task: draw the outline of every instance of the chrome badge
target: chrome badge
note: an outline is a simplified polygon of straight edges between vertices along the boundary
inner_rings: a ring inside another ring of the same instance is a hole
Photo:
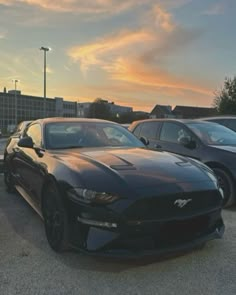
[[[174,205],[176,205],[180,208],[182,208],[188,203],[192,201],[192,199],[177,199],[176,201],[175,199]]]

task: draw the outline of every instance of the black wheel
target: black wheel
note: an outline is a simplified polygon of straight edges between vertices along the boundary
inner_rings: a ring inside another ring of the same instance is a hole
[[[6,186],[7,192],[12,193],[16,190],[15,189],[12,175],[10,171],[5,166],[4,173],[4,181]]]
[[[49,184],[43,196],[42,212],[43,214],[45,229],[47,239],[50,246],[54,251],[59,252],[64,251],[68,249],[68,222],[67,213],[62,201],[62,199],[55,184]]]
[[[235,199],[235,189],[233,181],[230,175],[222,169],[218,168],[213,168],[213,170],[215,173],[217,177],[219,184],[222,189],[223,190],[225,199],[224,200],[224,207],[228,207],[232,205],[234,203]]]

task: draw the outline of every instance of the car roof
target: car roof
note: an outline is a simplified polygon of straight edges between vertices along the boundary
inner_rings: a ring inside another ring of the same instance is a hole
[[[148,119],[135,121],[133,122],[135,125],[140,123],[147,122],[177,122],[185,124],[190,123],[198,123],[199,121],[195,119],[181,119],[175,118],[177,119],[167,118],[159,118],[161,119],[156,118],[154,119]],[[205,124],[207,124],[210,122],[201,121]]]
[[[196,120],[208,120],[223,119],[236,119],[236,115],[224,115],[220,116],[208,117],[199,118]]]
[[[53,123],[60,122],[76,122],[93,123],[110,123],[119,125],[116,123],[111,121],[99,119],[89,118],[79,118],[73,117],[75,118],[56,117],[51,117],[53,118],[48,118],[38,119],[34,121],[34,123],[37,122],[43,124]]]

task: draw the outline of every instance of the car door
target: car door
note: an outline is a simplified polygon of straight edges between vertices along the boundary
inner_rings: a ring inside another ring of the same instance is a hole
[[[16,173],[18,177],[20,186],[28,193],[35,203],[39,203],[40,196],[39,195],[39,188],[42,187],[42,184],[44,172],[44,167],[42,162],[42,158],[44,154],[42,147],[42,132],[40,123],[35,123],[28,128],[24,134],[24,138],[28,136],[32,138],[34,146],[34,148],[17,147],[15,153],[17,154],[14,158],[14,165]]]
[[[201,156],[201,148],[202,150],[201,144],[197,138],[184,124],[177,122],[163,122],[157,142],[158,146],[159,146],[159,150],[162,150],[174,153],[185,156],[191,157],[200,160]],[[188,140],[193,144],[185,145],[183,144],[181,140],[182,137],[190,139]]]

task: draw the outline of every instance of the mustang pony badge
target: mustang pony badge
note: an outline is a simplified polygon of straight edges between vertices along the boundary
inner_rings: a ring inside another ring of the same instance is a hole
[[[176,205],[180,208],[182,208],[188,203],[192,201],[192,199],[177,199],[176,201],[175,199],[174,205]]]

